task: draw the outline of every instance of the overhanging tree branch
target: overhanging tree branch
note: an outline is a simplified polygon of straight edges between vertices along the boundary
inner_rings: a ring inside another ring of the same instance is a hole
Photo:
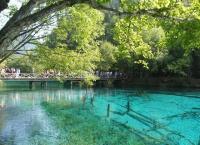
[[[0,57],[2,57],[1,54],[9,48],[10,44],[16,39],[17,39],[20,34],[23,33],[24,29],[28,28],[31,25],[43,20],[48,16],[67,7],[70,7],[76,4],[85,3],[96,9],[110,11],[120,15],[129,15],[134,16],[149,15],[155,17],[164,18],[168,18],[172,19],[168,16],[163,14],[163,12],[167,12],[171,10],[168,8],[164,8],[156,9],[158,8],[152,9],[141,9],[136,11],[130,12],[121,11],[119,10],[104,6],[96,3],[90,0],[61,0],[57,2],[52,3],[54,4],[47,5],[43,8],[39,9],[33,9],[35,8],[39,5],[46,2],[48,0],[29,0],[29,2],[21,7],[13,16],[1,30],[0,29]]]
[[[8,48],[9,45],[16,36],[25,28],[31,25],[32,24],[37,22],[43,19],[49,15],[57,11],[64,9],[65,7],[69,7],[77,3],[80,3],[88,1],[86,0],[81,0],[71,1],[63,0],[51,5],[46,7],[41,10],[38,11],[23,18],[19,20],[15,21],[17,19],[13,18],[12,20],[12,17],[0,32],[0,48],[3,50],[0,50],[0,53]],[[21,13],[23,13],[24,9],[20,9],[17,15]],[[31,2],[34,2],[36,0],[31,0]],[[27,6],[29,4],[28,2]]]

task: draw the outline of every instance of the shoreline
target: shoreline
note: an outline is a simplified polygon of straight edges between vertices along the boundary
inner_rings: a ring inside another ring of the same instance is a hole
[[[135,86],[142,87],[146,87],[163,88],[187,88],[200,89],[200,79],[192,78],[184,78],[166,77],[152,78],[154,77],[150,78],[135,78],[123,80],[118,84],[117,82],[117,85],[120,85],[126,87]]]

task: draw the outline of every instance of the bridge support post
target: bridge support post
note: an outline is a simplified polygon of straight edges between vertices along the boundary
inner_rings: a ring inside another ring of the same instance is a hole
[[[33,87],[33,82],[31,81],[29,81],[29,89],[32,89]]]
[[[43,81],[40,82],[41,88],[43,88]]]
[[[47,86],[47,81],[41,81],[41,88],[46,88]]]
[[[73,87],[73,83],[74,82],[70,81],[71,89]]]
[[[82,82],[80,80],[79,82],[79,86],[81,89],[82,85]]]
[[[45,81],[45,88],[47,88],[47,81]]]

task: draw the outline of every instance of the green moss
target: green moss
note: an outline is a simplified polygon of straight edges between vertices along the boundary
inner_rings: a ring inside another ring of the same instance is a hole
[[[66,102],[61,102],[51,103],[43,102],[42,105],[45,109],[48,114],[55,122],[60,131],[60,137],[62,141],[60,144],[75,145],[143,145],[144,143],[140,140],[132,133],[128,130],[122,127],[115,125],[112,121],[94,115],[89,107],[85,106],[84,110],[82,105],[78,103],[77,104],[73,104]]]

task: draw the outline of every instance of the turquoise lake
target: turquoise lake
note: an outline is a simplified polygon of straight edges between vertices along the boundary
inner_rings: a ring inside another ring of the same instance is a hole
[[[45,144],[57,145],[130,145],[200,145],[200,91],[196,90],[172,91],[151,89],[126,89],[114,88],[110,89],[106,88],[87,89],[79,88],[64,88],[60,87],[56,88],[36,89],[30,90],[27,88],[5,87],[0,89],[0,145],[47,145]]]

